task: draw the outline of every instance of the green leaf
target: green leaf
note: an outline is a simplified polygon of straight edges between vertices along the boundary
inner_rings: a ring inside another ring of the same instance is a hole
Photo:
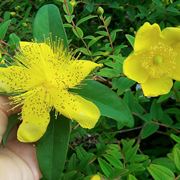
[[[77,37],[81,39],[82,37],[83,39],[84,34],[81,28],[80,28],[76,26],[74,29],[74,27],[72,28],[73,32]]]
[[[139,148],[139,145],[137,144],[133,147],[126,148],[126,151],[124,147],[123,146],[124,150],[123,148],[125,156],[127,162],[133,162],[135,157],[136,157],[137,152]]]
[[[160,7],[163,6],[163,2],[162,4],[161,0],[152,0],[156,5]]]
[[[15,47],[19,46],[20,38],[14,33],[13,33],[9,35],[9,39],[8,44],[13,47]]]
[[[78,26],[83,23],[93,18],[98,17],[95,15],[89,15],[79,20],[76,24]]]
[[[131,45],[133,47],[134,47],[134,43],[135,39],[132,35],[127,34],[125,35],[128,41]]]
[[[119,32],[123,30],[121,29],[117,29],[113,30],[110,34],[112,42],[114,42],[115,41],[117,32]]]
[[[168,168],[164,166],[160,165],[152,164],[147,168],[149,172],[154,179],[155,180],[174,180],[175,177],[173,172]]]
[[[98,31],[94,32],[96,33],[103,36],[108,36],[108,33],[105,31]]]
[[[168,94],[162,95],[158,98],[157,103],[161,103],[167,100],[172,96],[173,92],[171,90]]]
[[[139,115],[144,113],[144,109],[139,102],[138,98],[135,96],[134,95],[132,92],[133,91],[126,91],[124,95],[124,100],[128,105],[131,111],[134,112]]]
[[[73,89],[73,92],[75,92],[82,96],[83,97],[95,103],[98,107],[100,109],[101,115],[111,118],[126,126],[131,127],[134,125],[134,120],[130,111],[126,103],[120,98],[110,89],[104,85],[98,82],[91,80],[83,82],[86,84],[81,88],[79,89]]]
[[[179,15],[179,10],[178,9],[171,6],[167,7],[166,10],[170,12],[175,13],[178,15]]]
[[[142,172],[146,170],[146,168],[144,164],[143,163],[139,163],[134,162],[130,163],[127,167],[130,172],[134,173],[138,172]]]
[[[109,177],[111,173],[113,170],[113,168],[108,164],[110,163],[108,163],[104,160],[102,158],[98,158],[98,162],[100,166],[101,169],[106,176]]]
[[[62,116],[55,117],[55,114],[54,116],[50,116],[52,117],[49,125],[47,130],[45,134],[40,140],[37,144],[37,156],[41,171],[45,179],[51,180],[60,179],[61,174],[64,168],[68,146],[70,134],[70,120]]]
[[[104,23],[106,27],[109,26],[110,23],[112,18],[110,15],[108,18],[106,18]]]
[[[97,74],[97,75],[110,78],[118,77],[120,73],[120,69],[115,69],[109,68],[105,67],[107,68],[102,68]]]
[[[74,27],[70,24],[66,23],[64,24],[64,28],[72,28]]]
[[[70,0],[66,1],[67,5],[66,7],[66,4],[63,4],[63,8],[65,13],[69,15],[69,14],[72,15],[73,11],[74,10],[72,4],[71,6],[71,2],[70,4],[69,1]]]
[[[41,7],[36,14],[33,26],[33,35],[35,39],[39,42],[43,42],[44,40],[44,38],[49,37],[51,33],[51,35],[53,39],[56,39],[56,37],[61,38],[63,41],[64,39],[64,45],[66,46],[68,45],[67,40],[66,32],[65,32],[63,24],[59,10],[56,6],[52,4],[48,4]]]
[[[63,175],[63,176],[62,180],[70,180],[75,179],[77,175],[79,175],[77,171],[75,170],[71,171],[69,171]]]
[[[77,158],[75,153],[74,152],[69,160],[67,168],[68,171],[70,171],[76,168],[77,164]]]
[[[68,23],[71,23],[74,17],[74,15],[65,15],[65,17]]]
[[[180,144],[180,136],[174,135],[176,134],[171,134],[170,137],[176,142]]]
[[[164,166],[168,168],[174,172],[175,170],[176,172],[176,167],[173,161],[173,160],[170,159],[166,157],[160,157],[162,158],[157,158],[152,161],[152,163]]]
[[[88,51],[89,50],[83,47],[80,48],[78,48],[74,51],[77,52],[82,52],[84,54],[90,56],[88,55],[92,55],[90,53],[92,52]]]
[[[95,37],[88,43],[88,47],[90,47],[103,37],[104,36],[97,36],[99,37]]]
[[[11,20],[7,20],[9,21],[2,22],[0,25],[0,40],[4,39],[5,36],[8,28],[11,22]]]
[[[120,95],[126,90],[135,84],[135,82],[125,77],[122,77],[118,78],[114,78],[112,81],[113,90],[114,89],[118,89],[118,94]]]
[[[155,99],[151,105],[150,111],[152,119],[155,120],[161,120],[163,117],[164,113],[162,109],[161,104],[157,103]]]
[[[148,121],[142,129],[141,132],[141,138],[144,139],[155,133],[159,128],[159,125],[149,122]]]
[[[117,168],[117,169],[114,168],[110,175],[108,180],[110,179],[113,180],[119,180],[119,178],[123,179],[121,177],[127,176],[129,173],[129,169],[124,169],[126,168],[121,169]]]
[[[103,156],[110,164],[116,168],[123,168],[123,166],[120,160],[119,161],[119,157],[116,157],[110,154],[104,154]]]
[[[173,156],[174,162],[178,170],[180,171],[180,148],[177,147],[179,146],[175,146],[173,149],[172,154],[173,152]]]
[[[129,173],[128,180],[136,180],[138,179],[134,176],[130,174]]]

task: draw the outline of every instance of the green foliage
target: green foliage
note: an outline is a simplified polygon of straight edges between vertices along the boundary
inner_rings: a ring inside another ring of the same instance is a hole
[[[51,122],[46,132],[46,133],[37,144],[37,157],[40,167],[43,177],[43,179],[52,180],[59,179],[64,168],[64,164],[66,159],[66,155],[68,147],[70,127],[70,123],[68,119],[63,117],[59,117],[55,118],[53,115],[54,118],[51,118]]]
[[[36,16],[34,21],[33,32],[34,37],[36,40],[41,42],[45,40],[43,39],[46,38],[50,36],[50,34],[52,38],[54,41],[56,37],[60,37],[63,41],[65,46],[67,46],[67,37],[65,32],[60,14],[58,8],[54,5],[48,4],[50,5],[46,5],[40,8]]]
[[[7,0],[0,3],[2,21],[0,25],[1,52],[3,56],[1,60],[5,57],[10,61],[11,57],[7,55],[7,51],[12,56],[18,45],[20,40],[31,40],[34,33],[34,38],[41,40],[51,32],[53,36],[57,36],[65,40],[70,49],[75,49],[75,56],[79,55],[81,59],[86,59],[95,62],[103,64],[103,67],[93,73],[93,80],[84,82],[79,88],[71,90],[94,102],[99,108],[102,114],[100,119],[95,128],[91,130],[82,129],[73,121],[68,153],[63,173],[61,173],[63,169],[57,165],[61,157],[64,164],[65,157],[62,152],[68,150],[60,147],[61,143],[53,144],[52,139],[56,142],[61,141],[55,135],[50,128],[55,123],[59,124],[53,128],[59,137],[62,132],[57,130],[61,128],[62,119],[58,122],[52,122],[46,134],[52,141],[42,140],[37,147],[46,151],[38,151],[38,155],[41,167],[46,174],[44,178],[52,179],[56,179],[62,174],[61,180],[89,180],[93,174],[100,174],[103,179],[112,180],[122,179],[123,180],[152,180],[168,180],[180,178],[180,96],[180,82],[175,82],[171,91],[167,94],[156,98],[146,97],[143,95],[140,85],[124,76],[122,68],[124,60],[133,49],[134,41],[134,37],[138,29],[144,22],[157,23],[163,28],[170,26],[179,26],[179,20],[180,0],[139,0],[135,1],[131,0],[111,0],[107,1],[103,0],[67,1],[59,0],[13,1]],[[47,160],[46,156],[49,151],[51,158]],[[5,142],[8,135],[9,129],[3,141]],[[58,146],[52,151],[54,145]],[[60,9],[62,21],[59,14]],[[46,5],[50,3],[56,5]],[[38,9],[40,14],[36,14]],[[8,42],[8,47],[4,44]]]
[[[11,20],[7,20],[9,21],[6,21],[0,24],[0,39],[3,39],[4,38],[7,31],[9,24],[10,26]]]
[[[172,171],[169,169],[163,166],[154,164],[151,164],[148,168],[148,170],[152,176],[155,180],[162,180],[166,179],[173,180],[175,177]]]

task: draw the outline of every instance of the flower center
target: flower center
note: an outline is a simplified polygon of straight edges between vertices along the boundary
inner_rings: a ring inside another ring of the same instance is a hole
[[[163,60],[162,56],[156,56],[153,58],[154,64],[159,65],[163,62]]]
[[[167,44],[163,43],[164,42],[160,42],[155,46],[153,46],[148,49],[148,51],[144,52],[142,55],[142,67],[147,70],[147,71],[152,78],[158,78],[164,76],[170,76],[173,72],[176,66],[175,59],[177,54],[175,53],[174,49]]]

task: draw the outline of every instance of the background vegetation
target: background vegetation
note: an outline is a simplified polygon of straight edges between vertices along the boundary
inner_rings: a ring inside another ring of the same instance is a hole
[[[64,172],[62,179],[67,180],[75,179],[80,180],[89,179],[93,174],[98,174],[104,179],[113,179],[143,180],[148,179],[163,180],[180,179],[180,113],[179,109],[180,103],[180,82],[175,82],[171,91],[167,94],[156,98],[144,97],[140,86],[135,82],[127,78],[123,75],[122,68],[123,61],[132,50],[134,37],[137,30],[144,22],[157,23],[163,28],[170,26],[178,26],[180,17],[180,0],[170,0],[111,0],[107,1],[99,0],[70,1],[62,0],[47,1],[43,0],[28,1],[28,0],[6,0],[0,2],[0,38],[1,52],[3,56],[1,59],[1,67],[5,57],[10,59],[10,55],[16,48],[19,40],[32,40],[33,22],[36,12],[42,5],[50,3],[56,4],[60,10],[66,30],[70,47],[80,54],[81,59],[88,59],[105,65],[99,71],[94,73],[94,79],[100,82],[113,91],[104,98],[103,103],[104,110],[110,112],[109,117],[102,117],[95,128],[91,130],[86,130],[81,128],[74,123],[71,135],[68,155]],[[95,90],[91,89],[90,94],[93,93],[98,102],[98,89]],[[127,116],[122,118],[123,111],[126,111]],[[114,93],[120,98],[116,99]],[[110,108],[108,104],[114,104]],[[126,108],[122,109],[124,105]]]

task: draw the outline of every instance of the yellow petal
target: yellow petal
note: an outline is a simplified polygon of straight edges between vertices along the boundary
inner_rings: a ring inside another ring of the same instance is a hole
[[[69,88],[73,87],[79,84],[80,84],[80,82],[88,76],[91,71],[97,67],[101,67],[102,65],[89,61],[85,60],[73,60],[71,61],[62,67],[60,67],[62,73],[60,74],[62,79],[66,83]]]
[[[34,82],[27,68],[23,67],[15,66],[10,66],[6,68],[0,68],[0,91],[3,92],[11,93],[22,92],[26,91],[28,89],[33,86]]]
[[[48,69],[48,67],[53,65],[55,66],[58,65],[59,62],[55,59],[55,55],[53,52],[53,51],[50,46],[45,43],[40,43],[24,42],[20,42],[20,46],[22,54],[17,56],[17,59],[27,66],[30,67],[36,68],[37,70],[37,66],[41,69],[46,68],[47,71]],[[49,67],[51,68],[53,67]]]
[[[140,27],[140,28],[137,32],[137,33],[135,37],[134,49],[135,51],[139,51],[147,49],[152,46],[157,45],[157,44],[161,39],[161,31],[159,25],[157,24],[156,23],[152,25],[147,22],[145,23],[144,24],[144,25]]]
[[[170,91],[173,84],[172,80],[170,78],[164,77],[160,77],[162,78],[152,79],[154,78],[149,78],[146,82],[141,84],[142,88],[143,91],[145,96],[149,96],[154,97],[152,96],[157,96],[161,95],[166,94]]]
[[[41,51],[40,47],[38,43],[27,42],[21,41],[20,44],[20,48],[22,55],[22,56],[18,54],[17,57],[18,60],[24,64],[29,67],[35,66],[39,66],[41,62],[40,63],[41,57]]]
[[[180,42],[180,28],[178,27],[170,27],[163,29],[162,34],[164,36],[168,43],[174,46],[175,44]]]
[[[126,76],[131,79],[140,83],[142,83],[146,81],[148,77],[148,73],[142,66],[142,57],[143,57],[142,55],[133,53],[128,56],[124,62],[123,67],[123,71]]]
[[[174,49],[177,55],[175,61],[175,69],[173,71],[172,78],[178,81],[180,81],[180,42],[174,46]]]
[[[24,104],[22,108],[22,120],[23,120],[20,126],[19,127],[17,135],[18,136],[18,140],[22,142],[34,142],[38,140],[42,137],[46,130],[49,123],[50,118],[49,111],[50,113],[50,109],[49,107],[45,101],[46,94],[44,88],[37,88],[39,89],[34,89],[31,96],[27,97],[24,102]]]
[[[89,101],[77,95],[73,95],[73,94],[66,91],[62,91],[64,92],[54,92],[54,97],[53,102],[55,109],[61,113],[61,114],[70,119],[77,121],[83,128],[87,128],[89,129],[94,127],[98,120],[100,116],[100,114],[99,110],[96,105]]]

